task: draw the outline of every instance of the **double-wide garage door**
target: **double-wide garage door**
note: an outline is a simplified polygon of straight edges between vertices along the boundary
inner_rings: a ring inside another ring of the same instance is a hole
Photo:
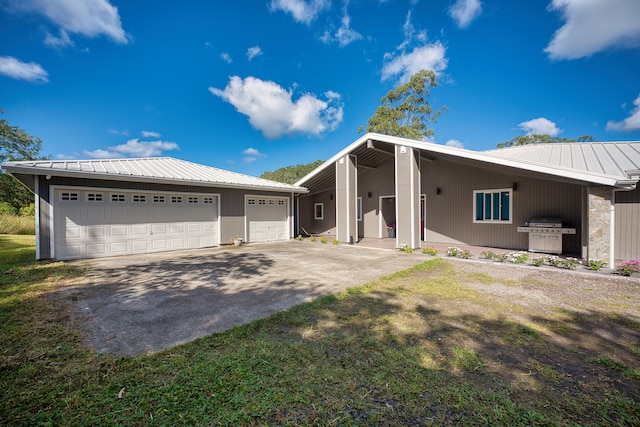
[[[115,190],[82,190],[63,188],[54,189],[54,219],[54,256],[58,259],[74,259],[121,255],[213,246],[219,245],[219,200],[217,195],[197,194],[188,193],[134,192]]]

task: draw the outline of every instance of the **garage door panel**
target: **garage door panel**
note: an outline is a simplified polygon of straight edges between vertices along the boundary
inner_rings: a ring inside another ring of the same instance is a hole
[[[101,192],[102,198],[96,198],[97,190],[55,189],[54,194],[54,253],[56,258],[67,259],[151,252],[175,249],[205,247],[219,244],[217,220],[218,212],[217,196],[197,196],[197,203],[186,203],[193,195],[175,195],[171,193],[137,193],[118,192],[116,197],[112,197],[111,193]],[[172,200],[182,200],[182,202],[171,203]]]

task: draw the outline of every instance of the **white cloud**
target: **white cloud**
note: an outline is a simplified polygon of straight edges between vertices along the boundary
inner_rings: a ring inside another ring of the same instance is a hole
[[[621,121],[617,122],[613,121],[608,121],[606,125],[606,130],[611,131],[627,131],[627,132],[640,130],[640,95],[633,101],[634,107],[630,112],[630,116]]]
[[[141,131],[141,135],[146,138],[160,138],[161,136],[162,135],[158,132],[152,131]]]
[[[446,141],[445,145],[448,146],[458,148],[464,148],[464,144],[460,141],[456,139],[451,139],[447,141]]]
[[[94,158],[109,158],[132,157],[152,157],[161,155],[163,151],[179,150],[179,146],[174,142],[156,140],[158,141],[141,141],[137,138],[128,140],[125,144],[109,147],[107,150],[99,149],[92,151],[83,151],[83,155]]]
[[[253,148],[248,148],[243,151],[243,153],[245,156],[243,159],[244,163],[252,163],[261,158],[265,158],[268,156],[267,155],[258,151],[257,149]]]
[[[34,62],[27,63],[23,62],[16,58],[9,56],[2,56],[0,59],[0,73],[14,79],[30,81],[31,82],[48,82],[48,73],[41,66],[41,65]]]
[[[349,1],[346,0],[342,10],[343,10],[343,15],[341,19],[341,24],[333,37],[330,31],[326,30],[320,40],[326,44],[335,41],[342,47],[346,46],[355,41],[362,39],[363,37],[360,33],[350,28],[350,17],[348,13],[348,7]]]
[[[545,51],[551,59],[574,59],[589,56],[597,52],[616,47],[635,47],[640,45],[640,0],[608,0],[604,1],[566,0],[553,0],[549,6],[549,10],[559,10],[562,14],[565,21],[564,25],[556,31]]]
[[[456,22],[459,28],[465,28],[476,18],[482,13],[482,6],[480,0],[457,0],[449,9],[449,14]]]
[[[116,135],[127,136],[129,135],[129,131],[125,129],[126,130],[119,130],[114,128],[110,128],[108,131],[108,133]]]
[[[542,117],[523,122],[521,122],[518,126],[528,134],[526,135],[542,135],[557,136],[562,130],[557,127],[555,122],[554,122]]]
[[[316,19],[319,14],[330,8],[331,4],[330,0],[271,0],[270,7],[272,11],[280,10],[293,16],[294,20],[300,23],[309,24]]]
[[[224,61],[228,63],[232,63],[233,61],[231,57],[227,52],[224,52],[220,54],[220,58]]]
[[[7,7],[12,11],[21,12],[29,12],[44,15],[60,29],[60,36],[56,37],[48,33],[45,40],[48,45],[56,47],[62,47],[72,45],[68,33],[79,34],[88,37],[106,36],[118,43],[127,44],[129,39],[122,26],[117,7],[115,7],[107,0],[10,0]]]
[[[306,93],[300,96],[295,102],[292,98],[292,91],[285,89],[273,81],[264,81],[251,76],[244,79],[233,75],[224,89],[210,87],[208,91],[233,105],[237,111],[247,116],[252,126],[262,132],[264,136],[270,139],[275,139],[287,135],[304,134],[317,136],[328,130],[333,130],[343,121],[343,105],[340,101],[340,95],[331,91],[325,92],[326,101],[318,98],[312,94]]]
[[[411,13],[409,12],[403,28],[405,38],[394,53],[389,53],[385,54],[385,64],[383,65],[381,78],[383,81],[397,78],[400,83],[407,82],[412,75],[421,70],[433,70],[437,75],[446,69],[448,60],[445,56],[446,49],[441,42],[428,43],[426,32],[422,31],[417,34],[411,22]]]
[[[263,54],[261,48],[258,46],[253,46],[255,47],[250,47],[247,51],[247,56],[249,61],[250,61],[255,58],[255,57],[260,56]]]

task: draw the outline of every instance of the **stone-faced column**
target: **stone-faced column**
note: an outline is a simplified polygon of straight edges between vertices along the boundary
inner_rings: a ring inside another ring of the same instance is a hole
[[[420,247],[420,184],[421,180],[420,163],[420,151],[408,147],[395,145],[395,152],[396,212],[396,243],[399,247],[405,245],[412,248],[416,248]]]
[[[357,160],[355,155],[346,155],[336,160],[336,238],[342,243],[353,243],[357,241],[357,213],[356,209],[357,201]]]
[[[588,259],[603,260],[609,262],[612,253],[610,245],[611,243],[611,196],[612,190],[607,187],[589,187],[588,192]]]

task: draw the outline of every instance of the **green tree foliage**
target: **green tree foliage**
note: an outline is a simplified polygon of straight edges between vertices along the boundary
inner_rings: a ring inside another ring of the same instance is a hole
[[[316,168],[325,161],[319,160],[308,164],[300,164],[293,166],[284,167],[271,172],[268,171],[263,173],[260,178],[291,184],[296,182]]]
[[[498,144],[496,148],[502,148],[526,145],[534,144],[553,143],[582,142],[596,142],[595,138],[589,135],[583,135],[576,139],[572,139],[561,137],[554,137],[544,134],[530,134],[532,135],[516,136],[512,140],[503,142]]]
[[[412,139],[421,140],[429,138],[434,134],[430,126],[437,121],[442,111],[447,109],[444,105],[441,110],[433,111],[428,101],[430,90],[438,85],[434,71],[422,70],[411,76],[409,81],[388,92],[381,100],[381,104],[367,123],[367,132],[372,132]],[[364,127],[360,127],[357,132],[362,132]]]
[[[0,162],[10,161],[31,160],[40,158],[40,152],[42,145],[41,140],[37,137],[31,136],[27,132],[16,126],[12,126],[3,118],[0,122]],[[0,202],[4,202],[8,203],[18,210],[22,207],[27,206],[33,201],[33,195],[14,178],[0,170]]]

